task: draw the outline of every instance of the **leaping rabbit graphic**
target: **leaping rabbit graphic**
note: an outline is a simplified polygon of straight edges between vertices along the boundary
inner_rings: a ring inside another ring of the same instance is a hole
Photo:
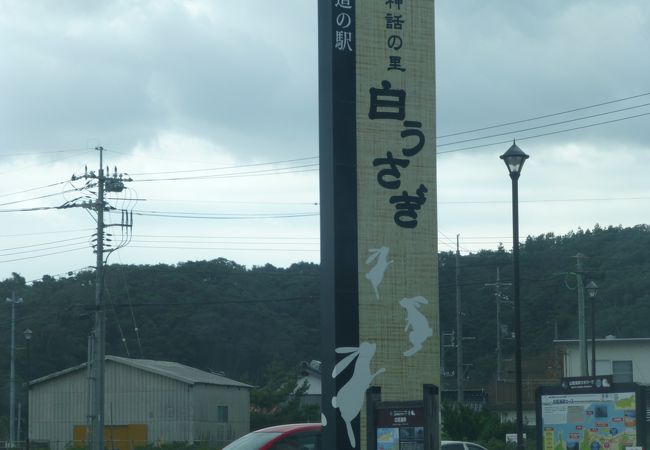
[[[341,387],[336,396],[332,398],[332,406],[339,409],[342,418],[346,424],[349,441],[352,447],[356,449],[356,439],[352,428],[351,423],[360,413],[363,406],[366,392],[374,378],[385,371],[384,367],[380,369],[375,373],[371,373],[370,365],[376,351],[376,344],[372,343],[364,342],[358,347],[342,347],[335,350],[339,354],[349,354],[336,364],[332,373],[332,378],[335,378],[357,357],[352,376],[346,384]]]
[[[376,298],[379,299],[379,295],[378,288],[382,281],[383,281],[384,275],[389,265],[393,263],[393,261],[388,261],[389,248],[384,246],[380,248],[370,249],[368,250],[370,254],[366,260],[366,264],[370,264],[376,261],[375,264],[365,276],[370,282],[374,290]]]
[[[428,304],[427,298],[420,296],[409,298],[404,298],[398,302],[407,312],[405,332],[411,329],[409,336],[409,340],[413,347],[402,354],[407,357],[412,356],[420,350],[424,342],[428,338],[432,336],[433,332],[426,317],[419,309],[421,304]]]

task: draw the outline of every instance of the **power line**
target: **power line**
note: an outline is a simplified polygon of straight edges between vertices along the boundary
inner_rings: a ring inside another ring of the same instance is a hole
[[[23,246],[6,248],[0,248],[0,253],[8,250],[16,250],[35,247],[51,245],[66,242],[77,241],[81,239],[89,239],[85,236],[81,237],[71,238],[59,240],[36,244],[27,245]]]
[[[82,250],[86,251],[88,250],[88,246],[81,247],[67,250],[66,250],[38,255],[31,256],[27,257],[16,258],[12,259],[0,260],[0,263],[4,263],[20,261],[28,260],[32,259],[61,254],[73,252]]]
[[[191,212],[140,210],[133,210],[134,215],[172,218],[233,220],[246,219],[261,219],[294,218],[318,216],[319,212],[256,213],[248,213],[250,214]],[[520,200],[520,203],[560,203],[593,202],[636,201],[641,201],[650,200],[650,196],[634,196],[630,197],[607,197],[548,199],[526,200]],[[510,202],[503,200],[484,200],[482,201],[439,201],[438,205],[493,204],[505,204]],[[67,205],[59,206],[25,208],[7,209],[0,210],[0,213],[4,213],[27,212],[70,208],[72,206]],[[19,234],[4,235],[0,235],[0,237],[6,237],[45,234],[56,234],[64,232],[71,232],[75,230],[65,230],[53,232],[39,232]],[[110,213],[119,213],[114,211],[107,211]],[[90,230],[89,228],[82,231]]]
[[[213,301],[178,303],[165,302],[147,303],[114,304],[115,308],[124,307],[149,307],[154,306],[158,307],[162,306],[167,307],[183,307],[206,306],[217,306],[229,304],[259,304],[284,302],[303,301],[305,300],[312,301],[317,298],[313,296],[307,295],[306,296],[269,299],[239,299],[231,300]]]
[[[59,153],[68,153],[73,152],[77,153],[89,151],[91,149],[85,148],[87,149],[75,148],[76,149],[53,150],[47,150],[36,152],[28,152],[6,153],[2,152],[3,156],[7,157],[20,156],[28,156],[39,155]]]
[[[69,233],[76,232],[84,232],[93,231],[93,228],[86,228],[84,229],[60,230],[53,231],[39,232],[20,233],[10,234],[0,234],[0,238],[9,237],[32,236],[38,235],[53,234]]]
[[[179,198],[162,199],[149,197],[145,199],[140,199],[140,201],[155,202],[164,202],[168,203],[172,202],[193,203],[225,204],[252,205],[290,205],[313,206],[318,206],[321,204],[317,201],[308,202],[272,201],[249,201],[227,200],[202,200]]]
[[[640,200],[650,200],[650,196],[637,196],[633,197],[608,197],[586,198],[575,198],[553,199],[522,200],[518,203],[539,203],[574,202],[589,202],[596,201],[600,202],[607,201],[617,201]],[[484,201],[439,201],[438,204],[497,204],[501,203],[506,204],[510,204],[510,201],[493,200],[486,200]]]
[[[261,170],[257,171],[239,172],[224,174],[219,174],[183,177],[160,178],[140,179],[134,181],[137,182],[175,181],[194,180],[198,180],[240,178],[246,177],[257,176],[280,175],[318,171],[317,164],[306,164],[308,165],[303,165],[285,168],[277,168]]]
[[[134,234],[133,238],[170,238],[174,239],[179,238],[195,238],[218,239],[232,239],[253,240],[260,239],[283,240],[320,240],[319,236],[306,237],[292,236],[224,236],[202,235],[197,236],[196,234],[188,235],[158,235],[138,234]]]
[[[64,244],[66,245],[62,245],[48,246],[44,248],[38,249],[34,249],[22,251],[14,252],[6,252],[2,251],[0,254],[0,257],[12,256],[32,253],[46,251],[63,248],[70,247],[70,244]],[[90,246],[86,246],[87,249]]]
[[[51,194],[46,194],[39,196],[26,199],[11,201],[13,202],[0,203],[0,206],[5,206],[31,201],[38,200],[51,197],[73,192],[79,192],[75,189],[70,189],[72,190],[68,190]]]
[[[288,163],[293,162],[297,162],[309,160],[318,159],[318,155],[313,157],[308,157],[285,160],[275,161],[269,162],[238,165],[218,167],[198,169],[184,170],[171,171],[157,172],[147,172],[130,174],[135,176],[152,175],[162,175],[180,173],[186,173],[199,172],[221,170],[237,169],[242,168]]]
[[[187,238],[190,240],[139,240],[136,235],[132,241],[135,244],[156,244],[160,243],[169,244],[214,244],[247,245],[259,244],[268,245],[289,245],[293,246],[298,245],[319,245],[319,241],[306,242],[302,241],[295,242],[279,241],[264,241],[263,238],[250,241],[233,241],[215,240],[208,238],[195,238],[197,239]]]
[[[25,212],[42,211],[46,210],[63,209],[65,209],[64,208],[60,206],[56,206],[54,207],[42,207],[24,208],[10,209],[0,210],[0,213]]]
[[[650,111],[649,113],[644,113],[612,120],[576,127],[535,135],[515,138],[519,141],[532,139],[572,131],[618,122],[631,119],[650,115]],[[437,154],[444,154],[457,152],[498,145],[502,145],[511,143],[510,138],[509,140],[490,143],[450,150],[439,151]]]
[[[261,219],[301,218],[319,216],[319,213],[303,213],[251,214],[225,214],[203,213],[180,213],[168,212],[146,211],[140,211],[134,210],[132,214],[140,216],[161,217],[171,218],[192,219],[227,220],[238,220]]]
[[[584,110],[606,105],[625,101],[650,95],[650,92],[640,94],[619,99],[604,102],[591,105],[558,112],[510,122],[464,131],[457,132],[444,135],[438,136],[439,139],[458,135],[466,134],[512,125],[537,120]]]
[[[79,273],[83,271],[88,271],[91,267],[86,266],[82,268],[74,269],[56,274],[46,275],[42,277],[37,278],[29,280],[26,280],[25,284],[29,285],[38,282],[43,281],[45,276],[48,276],[52,278],[60,278],[64,276],[69,277],[76,273]]]
[[[140,358],[144,358],[144,353],[143,351],[139,327],[137,326],[135,314],[132,306],[130,306],[129,309],[133,326],[133,330],[135,334],[138,347],[140,355]],[[133,304],[132,303],[132,299],[130,293],[129,285],[128,285],[125,272],[123,269],[123,264],[119,266],[118,265],[120,274],[121,274],[124,287],[129,305]],[[120,262],[121,264],[121,257]],[[118,256],[119,259],[119,253]]]
[[[559,125],[602,116],[639,108],[650,106],[650,102],[645,104],[637,105],[612,111],[605,112],[562,121],[527,128],[494,134],[486,136],[466,139],[442,144],[437,144],[437,147],[441,147],[463,143],[477,141],[494,137],[498,137],[506,135],[512,135],[517,133]]]
[[[47,188],[68,183],[67,179],[66,181],[63,181],[54,183],[47,185],[37,187],[9,193],[0,194],[0,197],[6,197],[10,196],[17,195],[33,191]]]
[[[265,251],[274,252],[278,251],[283,252],[319,252],[321,248],[312,249],[298,248],[300,249],[278,248],[243,248],[239,247],[235,248],[223,247],[209,247],[202,246],[198,247],[180,246],[158,246],[136,245],[130,245],[130,248],[151,249],[180,250],[192,250],[215,251],[215,250],[222,251]]]

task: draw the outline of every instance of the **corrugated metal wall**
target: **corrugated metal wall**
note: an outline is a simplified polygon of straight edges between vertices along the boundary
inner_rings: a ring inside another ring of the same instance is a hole
[[[108,361],[106,368],[105,425],[124,425],[136,423],[144,423],[148,424],[150,442],[163,442],[186,441],[190,440],[190,420],[191,386],[185,383],[120,364]]]
[[[48,382],[31,386],[29,398],[29,431],[31,440],[44,440],[53,443],[52,448],[57,449],[63,448],[72,438],[72,430],[74,425],[86,423],[87,406],[87,383],[86,372],[82,370],[52,380]]]
[[[105,425],[147,424],[149,443],[189,442],[196,441],[228,442],[249,431],[249,389],[241,388],[199,384],[194,386],[168,378],[107,360],[106,371]],[[50,442],[52,449],[58,450],[70,445],[73,440],[73,427],[87,423],[88,405],[88,383],[86,370],[79,370],[32,386],[30,396],[30,439]],[[228,406],[228,423],[223,424],[217,423],[217,406]]]
[[[250,431],[250,390],[245,388],[220,386],[216,388],[209,385],[196,385],[193,392],[194,402],[194,440],[202,442],[215,442],[222,445],[230,442]],[[218,423],[218,406],[228,406],[228,423]]]

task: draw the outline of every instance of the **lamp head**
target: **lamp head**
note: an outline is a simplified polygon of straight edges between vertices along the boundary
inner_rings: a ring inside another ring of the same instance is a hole
[[[499,157],[503,160],[507,167],[511,178],[518,178],[520,174],[525,161],[525,160],[529,158],[529,155],[525,154],[516,144],[514,140],[512,146],[502,155]]]
[[[597,285],[594,281],[590,281],[585,287],[585,289],[587,292],[590,298],[593,299],[596,297],[598,290],[599,289]]]

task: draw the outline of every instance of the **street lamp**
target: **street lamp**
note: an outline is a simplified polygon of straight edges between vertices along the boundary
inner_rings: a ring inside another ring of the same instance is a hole
[[[591,300],[591,326],[592,356],[592,374],[595,378],[596,374],[596,368],[595,345],[595,299],[598,291],[598,287],[594,281],[590,281],[585,288]]]
[[[516,417],[517,449],[523,449],[523,413],[522,390],[522,360],[520,294],[519,257],[519,235],[518,212],[518,181],[524,162],[529,156],[522,151],[513,140],[512,146],[500,157],[505,163],[508,170],[512,183],[512,209],[513,231],[513,248],[512,252],[513,268],[513,293],[515,321],[515,367],[516,401]]]
[[[26,328],[23,333],[26,342],[27,362],[27,379],[26,383],[27,391],[27,419],[25,423],[26,436],[25,441],[25,449],[30,450],[29,427],[29,395],[31,375],[30,344],[33,332],[30,328]]]

